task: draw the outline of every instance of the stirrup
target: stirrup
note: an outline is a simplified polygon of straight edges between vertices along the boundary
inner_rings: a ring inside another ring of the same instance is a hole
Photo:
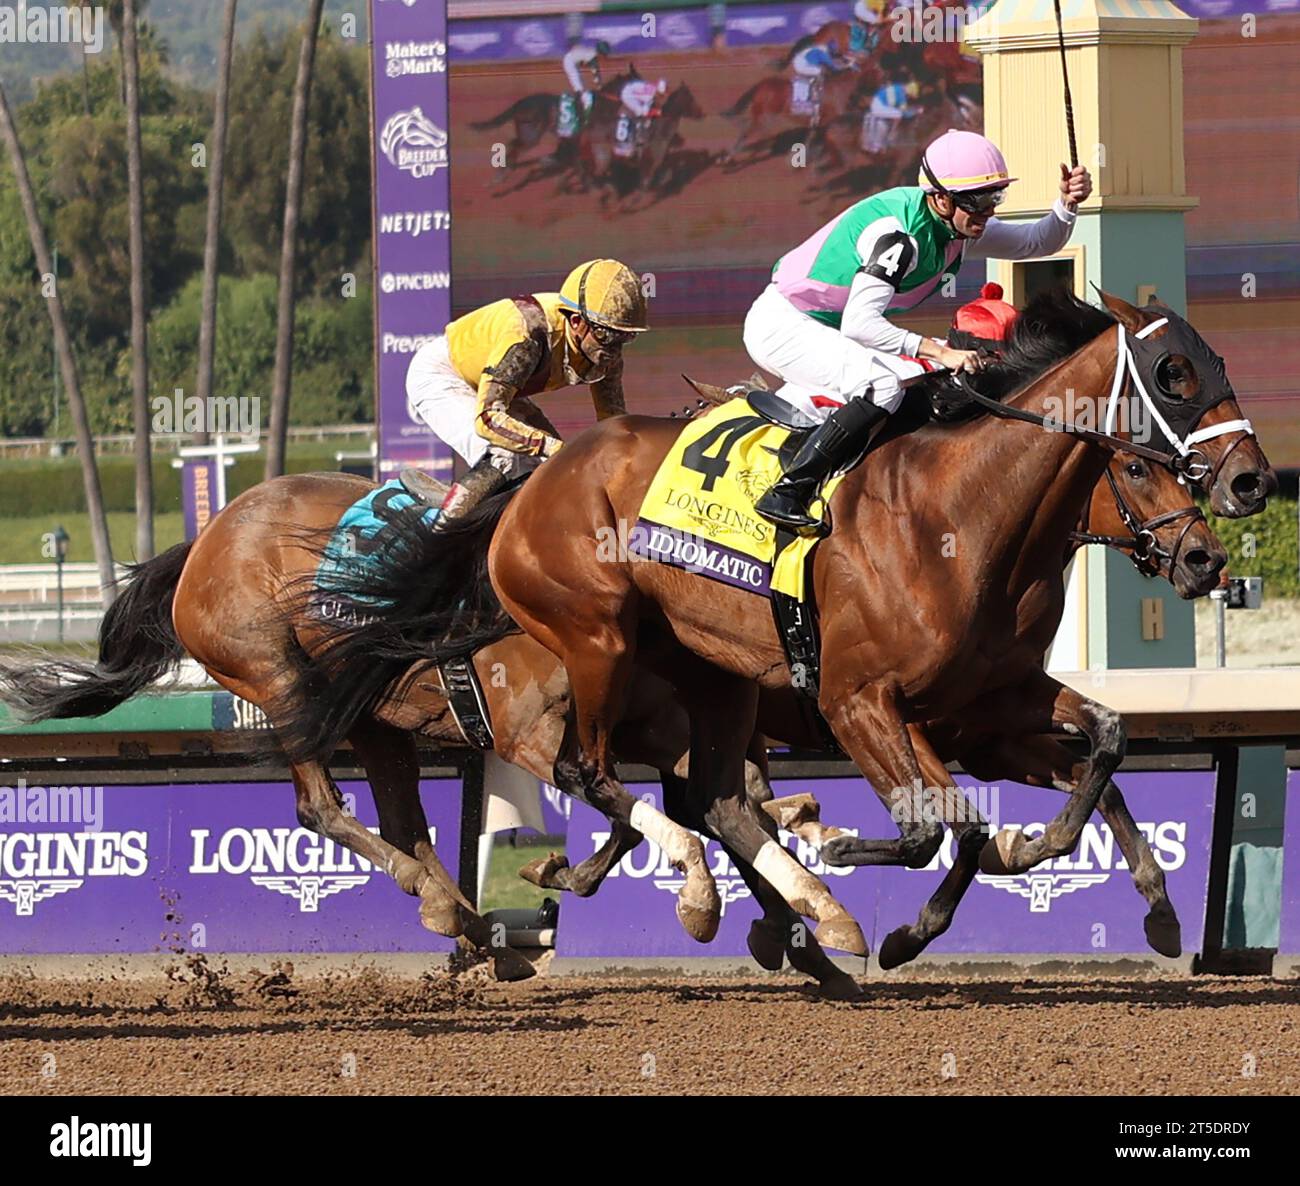
[[[779,482],[766,492],[755,502],[755,510],[773,523],[802,535],[814,535],[820,538],[826,537],[830,531],[830,523],[825,519],[817,519],[812,516],[808,504],[818,495],[815,488],[806,499],[799,494],[781,490]]]
[[[417,468],[409,467],[400,471],[399,480],[406,492],[417,501],[435,509],[440,509],[448,493],[449,486]]]

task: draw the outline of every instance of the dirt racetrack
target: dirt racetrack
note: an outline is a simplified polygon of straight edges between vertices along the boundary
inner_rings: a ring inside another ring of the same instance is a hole
[[[861,1004],[826,1004],[791,977],[540,977],[522,985],[501,986],[441,973],[404,979],[372,970],[299,981],[293,973],[224,975],[217,958],[203,976],[172,980],[39,980],[6,975],[0,982],[0,1092],[16,1094],[449,1094],[726,1094],[735,1093],[1216,1095],[1300,1093],[1300,982],[1100,972],[975,978],[938,971],[868,981]]]

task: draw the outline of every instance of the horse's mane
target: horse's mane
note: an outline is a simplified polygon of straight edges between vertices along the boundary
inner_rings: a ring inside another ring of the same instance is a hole
[[[1034,296],[1014,323],[999,356],[975,374],[966,376],[967,383],[982,395],[1001,401],[1019,390],[1115,324],[1115,318],[1108,312],[1079,299],[1067,287],[1059,286],[1044,291]],[[949,372],[939,371],[928,374],[908,388],[908,404],[916,408],[934,401],[942,404],[951,402]]]

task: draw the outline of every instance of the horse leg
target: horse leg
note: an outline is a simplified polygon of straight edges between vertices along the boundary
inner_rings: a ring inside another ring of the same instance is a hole
[[[787,955],[793,967],[816,980],[824,997],[835,1000],[852,1000],[861,997],[862,991],[854,978],[833,964],[817,940],[773,886],[754,870],[753,866],[725,842],[719,841],[763,911],[763,916],[751,924],[746,943],[751,955],[760,966],[769,971],[780,971]],[[676,821],[701,832],[708,827],[691,799],[688,780],[665,771],[663,778],[665,811]]]
[[[382,839],[418,861],[428,875],[415,891],[421,899],[420,914],[423,926],[439,934],[464,937],[472,945],[491,954],[496,980],[509,981],[531,977],[535,972],[528,960],[501,942],[499,936],[466,899],[441,862],[430,839],[428,823],[419,796],[419,756],[413,734],[364,718],[347,735],[368,776],[378,812]]]
[[[826,946],[866,956],[867,943],[859,925],[819,879],[800,864],[778,840],[774,823],[750,799],[745,786],[745,760],[754,736],[758,689],[751,681],[701,663],[687,661],[679,691],[692,722],[689,779],[693,802],[712,834],[723,841],[772,885],[795,912],[816,920],[815,937]]]
[[[1135,887],[1150,907],[1144,921],[1144,929],[1149,945],[1160,954],[1175,957],[1181,954],[1181,929],[1177,914],[1168,894],[1165,875],[1146,838],[1137,826],[1117,785],[1111,779],[1102,791],[1097,808],[1109,827],[1130,869]],[[1039,735],[1002,736],[990,747],[987,766],[969,767],[977,778],[993,777],[985,769],[998,771],[997,777],[1008,777],[1016,781],[1053,788],[1069,794],[1074,792],[1082,773],[1082,763],[1056,739]]]
[[[1127,733],[1121,714],[1068,688],[1036,668],[1023,683],[1009,692],[1020,708],[1015,719],[1023,718],[1024,732],[1047,733],[1054,727],[1087,736],[1091,746],[1065,807],[1047,826],[1041,836],[1028,840],[1021,830],[1002,830],[987,842],[980,856],[980,870],[992,874],[1012,874],[1024,872],[1045,860],[1073,852],[1083,829],[1124,755]]]
[[[822,859],[832,865],[904,865],[910,868],[924,868],[938,851],[943,835],[942,824],[911,808],[916,790],[923,785],[921,765],[899,710],[896,688],[872,683],[843,695],[829,692],[830,682],[824,684],[821,707],[841,747],[851,757],[889,811],[900,832],[897,839],[875,839],[841,835],[823,845]]]
[[[923,908],[915,924],[902,926],[891,932],[882,943],[878,957],[882,969],[891,969],[916,958],[933,940],[948,930],[959,903],[974,880],[983,846],[989,835],[989,824],[953,784],[944,764],[919,726],[911,725],[908,731],[916,755],[927,780],[927,790],[938,789],[943,798],[942,816],[952,829],[955,840],[953,864]]]

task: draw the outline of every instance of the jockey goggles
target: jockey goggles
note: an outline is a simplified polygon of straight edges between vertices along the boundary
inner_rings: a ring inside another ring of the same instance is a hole
[[[632,340],[636,335],[632,332],[620,330],[589,321],[588,326],[593,337],[597,343],[603,346],[618,346],[623,345]]]
[[[1005,200],[1006,190],[1005,186],[992,189],[958,192],[949,189],[942,184],[931,169],[924,155],[922,155],[921,166],[926,178],[934,186],[937,193],[948,196],[957,208],[969,214],[985,214],[990,213]]]

